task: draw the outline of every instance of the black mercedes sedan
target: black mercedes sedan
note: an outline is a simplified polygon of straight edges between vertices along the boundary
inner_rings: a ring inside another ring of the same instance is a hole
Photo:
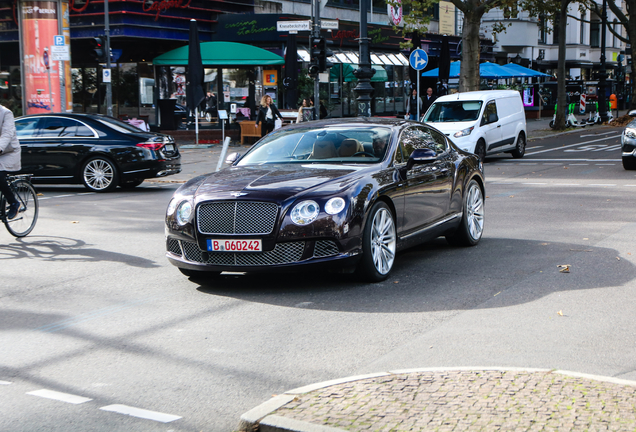
[[[454,245],[472,246],[479,242],[484,228],[484,187],[483,166],[477,156],[460,150],[443,134],[434,128],[412,121],[375,118],[351,118],[300,123],[276,130],[259,141],[242,156],[230,155],[231,166],[216,173],[199,176],[182,185],[174,194],[168,206],[166,216],[167,258],[189,277],[208,277],[223,271],[246,272],[269,271],[324,266],[346,272],[354,272],[365,281],[382,281],[389,275],[399,250],[442,236]]]
[[[123,188],[132,188],[142,183],[144,179],[167,176],[181,171],[180,154],[177,146],[172,137],[157,133],[145,132],[129,124],[111,117],[95,114],[81,114],[62,113],[58,114],[42,114],[23,116],[16,119],[15,124],[22,151],[22,173],[33,174],[32,182],[43,183],[70,183],[83,184],[87,189],[97,192],[108,192],[119,186]]]

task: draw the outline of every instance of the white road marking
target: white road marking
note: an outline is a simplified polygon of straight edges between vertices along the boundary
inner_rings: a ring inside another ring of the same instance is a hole
[[[603,141],[614,138],[618,138],[622,135],[617,135],[615,136],[607,137],[594,140],[587,141],[566,146],[556,148],[552,148],[529,153],[526,153],[526,155],[533,155],[546,152],[563,150],[564,149],[569,148],[600,141]]]
[[[589,166],[589,163],[575,163],[577,164],[572,163],[568,165],[575,166]]]
[[[594,165],[601,166],[615,166],[616,164],[599,163],[598,163]]]
[[[545,147],[543,146],[533,146],[531,147],[526,147],[526,151],[529,150],[541,148]]]
[[[556,186],[579,186],[582,184],[570,184],[562,183],[553,184]]]
[[[592,134],[580,135],[581,139],[583,137],[598,136],[611,134],[616,132],[612,131],[611,131],[609,132],[600,133],[596,134]]]
[[[50,196],[38,197],[38,200],[44,200],[48,199],[57,198],[71,197],[87,195],[94,195],[97,193],[93,192],[86,192],[84,193],[69,194],[63,195],[58,195]]]
[[[108,411],[131,416],[160,422],[165,423],[172,422],[183,417],[148,410],[137,408],[119,404],[109,405],[110,406],[101,407],[100,410]]]
[[[0,381],[0,385],[8,385],[12,384],[12,382],[4,381]]]
[[[604,187],[611,187],[618,186],[615,184],[590,184],[587,186]]]
[[[70,394],[44,389],[28,392],[25,394],[41,397],[60,401],[73,404],[79,404],[87,402],[92,400],[92,399]]]
[[[527,183],[523,183],[521,184],[528,185],[545,185],[548,183],[533,183],[529,182]]]

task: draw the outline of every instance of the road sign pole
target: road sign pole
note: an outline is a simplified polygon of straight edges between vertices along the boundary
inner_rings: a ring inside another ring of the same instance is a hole
[[[420,71],[424,69],[428,63],[428,56],[424,50],[418,48],[412,51],[409,58],[409,63],[412,68],[416,70],[417,82],[417,97],[420,98]],[[420,119],[420,106],[419,101],[416,101],[417,105],[417,121],[421,120]]]
[[[418,100],[416,101],[417,107],[417,114],[416,121],[419,121],[420,119],[420,107],[419,100],[421,99],[420,90],[420,73],[421,72],[417,71],[417,94]]]

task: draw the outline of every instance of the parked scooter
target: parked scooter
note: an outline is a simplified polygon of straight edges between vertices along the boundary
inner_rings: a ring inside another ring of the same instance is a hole
[[[587,122],[583,120],[579,121],[577,119],[574,114],[574,113],[576,109],[576,103],[570,103],[568,109],[568,114],[566,123],[569,123],[570,128],[571,127],[585,127],[587,124]]]
[[[598,102],[594,102],[594,111],[590,113],[587,123],[588,124],[592,125],[593,124],[601,124],[602,122],[598,107]],[[608,115],[608,123],[613,122],[614,118],[611,108],[611,104],[612,103],[608,102],[607,117]]]

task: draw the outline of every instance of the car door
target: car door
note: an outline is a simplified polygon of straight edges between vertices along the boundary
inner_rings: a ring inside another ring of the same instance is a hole
[[[38,170],[37,165],[34,161],[32,155],[32,149],[38,130],[38,124],[40,121],[41,117],[23,117],[15,120],[16,132],[21,148],[21,164],[22,168],[20,172],[23,173],[37,174]]]
[[[54,180],[65,180],[72,179],[77,174],[82,156],[87,152],[97,138],[93,130],[78,120],[66,117],[50,116],[43,116],[38,126],[38,131],[30,150],[32,160],[37,168],[36,177]]]
[[[501,124],[499,123],[499,119],[496,104],[494,100],[487,102],[482,115],[480,127],[482,129],[486,142],[486,150],[489,151],[499,146],[502,138]]]
[[[413,150],[420,148],[429,148],[435,151],[438,158],[433,162],[421,164],[414,164],[409,169],[405,168],[404,230],[406,234],[420,230],[441,220],[448,214],[449,210],[452,185],[453,165],[448,154],[448,143],[443,134],[425,126],[413,126],[404,130],[400,138],[404,158],[407,162]]]

